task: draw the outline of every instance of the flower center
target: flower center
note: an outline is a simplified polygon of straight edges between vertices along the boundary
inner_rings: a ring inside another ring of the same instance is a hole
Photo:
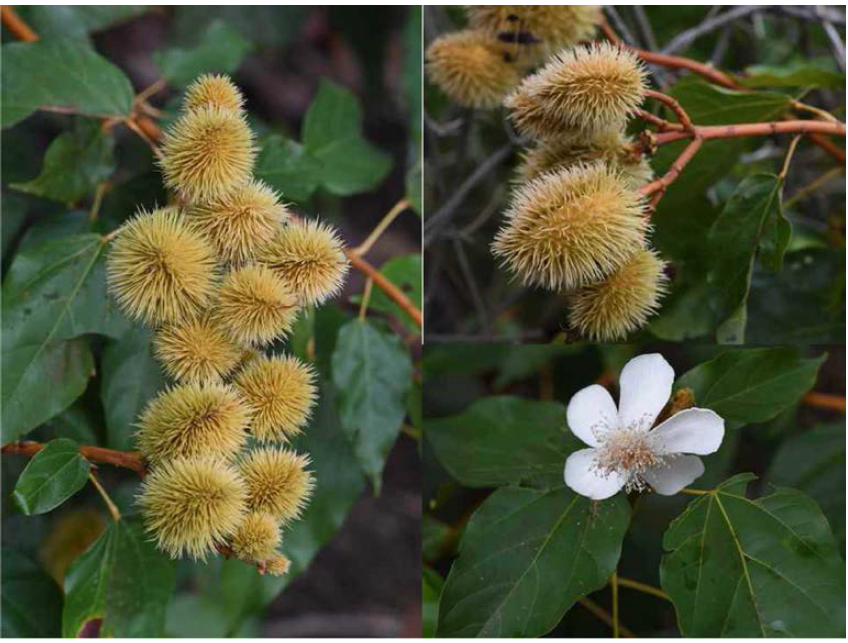
[[[602,476],[607,477],[614,473],[626,477],[625,490],[629,492],[634,490],[641,491],[648,485],[643,474],[649,469],[666,465],[671,456],[658,453],[655,445],[648,441],[649,432],[640,427],[641,422],[635,422],[629,427],[612,429],[601,436],[601,442],[597,449],[593,468]]]

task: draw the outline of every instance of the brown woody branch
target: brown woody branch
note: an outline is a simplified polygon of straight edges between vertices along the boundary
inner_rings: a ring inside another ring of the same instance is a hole
[[[135,471],[142,479],[146,473],[146,467],[140,453],[133,451],[127,452],[114,450],[93,446],[80,446],[78,450],[81,455],[92,462],[109,464],[129,469]],[[30,457],[34,456],[44,448],[44,443],[26,440],[12,442],[4,446],[0,450],[4,454],[22,455]]]

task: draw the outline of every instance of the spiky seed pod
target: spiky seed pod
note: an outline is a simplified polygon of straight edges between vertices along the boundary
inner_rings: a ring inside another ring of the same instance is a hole
[[[526,284],[531,284],[557,291],[569,290],[598,282],[620,267],[634,252],[645,246],[645,235],[650,225],[643,213],[643,202],[636,192],[630,189],[619,173],[600,163],[589,165],[580,165],[544,175],[518,188],[505,214],[506,223],[497,234],[492,247],[494,254]]]
[[[138,445],[141,453],[147,461],[155,464],[181,457],[214,456],[223,459],[231,458],[241,449],[247,438],[247,428],[251,410],[231,386],[222,384],[185,384],[169,388],[158,395],[149,402],[139,419]]]
[[[664,272],[665,263],[653,252],[647,249],[638,251],[614,273],[601,283],[581,289],[570,297],[569,321],[572,327],[577,329],[586,337],[599,342],[623,340],[632,332],[642,327],[659,306],[659,302],[666,291],[667,279]]]
[[[277,193],[262,181],[254,180],[249,183],[225,195],[195,206],[188,211],[189,221],[210,237],[223,260],[235,264],[240,264],[255,257],[258,251],[270,243],[289,215],[288,210],[280,203]]]
[[[152,325],[182,321],[192,317],[209,304],[214,291],[217,266],[213,247],[205,237],[186,224],[177,208],[162,208],[149,213],[141,211],[124,224],[111,244],[106,265],[108,287],[123,312],[133,319]]]
[[[279,520],[286,522],[298,518],[308,502],[314,486],[313,476],[306,468],[309,463],[309,457],[284,448],[265,447],[254,450],[241,460],[239,467],[247,488],[247,504],[251,511],[262,511],[270,513]]]
[[[582,40],[591,38],[600,19],[600,7],[591,5],[478,5],[465,8],[470,24],[505,42],[519,42],[533,60],[538,61],[563,48],[574,45]]]
[[[183,103],[184,109],[188,112],[202,107],[215,106],[239,112],[242,110],[244,101],[243,95],[229,77],[225,75],[206,74],[197,78],[186,90]]]
[[[297,298],[286,282],[266,266],[258,264],[243,267],[229,273],[221,284],[215,309],[215,318],[233,339],[243,345],[263,345],[285,336],[291,329],[296,319],[298,310]]]
[[[217,106],[205,106],[184,113],[165,134],[162,150],[163,156],[160,162],[166,187],[173,189],[184,199],[191,203],[198,203],[223,197],[250,181],[255,154],[253,134],[244,117],[235,111]]]
[[[464,107],[487,109],[498,107],[508,92],[517,86],[520,80],[520,72],[503,45],[490,35],[476,30],[463,30],[441,36],[432,42],[426,52],[426,70],[430,81],[439,87],[450,100]]]
[[[556,139],[541,142],[524,153],[522,160],[516,171],[516,182],[525,183],[545,173],[580,164],[603,162],[618,170],[632,189],[638,189],[652,180],[653,172],[650,165],[641,154],[633,154],[629,147],[633,141],[619,130],[607,130],[588,136],[580,132],[562,135]]]
[[[242,396],[252,408],[251,434],[259,440],[287,440],[300,432],[306,423],[316,399],[315,375],[312,367],[293,356],[279,356],[268,358],[263,356],[252,360],[236,376],[234,384]]]
[[[223,545],[235,532],[245,514],[246,487],[235,468],[220,460],[208,458],[180,458],[162,463],[152,469],[143,481],[141,494],[138,499],[147,530],[153,534],[159,547],[174,559],[187,555],[194,559],[205,560],[208,554],[215,552],[217,545]]]
[[[519,87],[507,97],[504,104],[510,111],[510,116],[520,132],[539,138],[554,138],[567,131],[574,129],[590,132],[614,128],[623,129],[628,118],[644,99],[646,88],[646,71],[633,53],[606,42],[564,51],[553,57],[549,63],[538,72],[524,79]]]
[[[231,540],[231,546],[235,554],[242,560],[250,562],[259,561],[266,561],[272,558],[280,544],[280,535],[278,523],[274,516],[266,512],[251,512],[245,516]]]
[[[276,553],[264,563],[264,572],[275,576],[285,575],[289,571],[290,565],[290,561],[287,557],[280,553]]]
[[[241,359],[243,351],[208,314],[177,324],[164,325],[157,333],[153,341],[154,353],[168,375],[176,381],[190,383],[220,382],[237,367]]]
[[[259,261],[273,270],[297,295],[301,303],[318,305],[338,294],[342,287],[350,265],[343,252],[343,244],[332,226],[313,220],[300,220],[289,224],[280,230],[269,245],[259,253]]]

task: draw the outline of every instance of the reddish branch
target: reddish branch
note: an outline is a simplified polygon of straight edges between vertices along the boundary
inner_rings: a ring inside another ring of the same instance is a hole
[[[119,451],[93,446],[80,446],[79,451],[82,456],[93,462],[109,464],[129,469],[135,471],[139,476],[144,477],[146,468],[140,454],[133,451],[129,452]],[[3,446],[0,450],[3,454],[9,454],[24,455],[30,457],[34,456],[44,448],[45,444],[35,441],[16,441]]]
[[[846,410],[846,397],[835,395],[811,391],[803,397],[803,402],[809,406],[843,412],[843,414]]]
[[[29,41],[33,41],[38,40],[38,35],[23,21],[12,7],[7,5],[0,5],[0,15],[2,15],[2,23],[14,36],[20,40]]]
[[[655,207],[667,188],[678,176],[699,150],[703,143],[703,138],[696,136],[689,144],[672,164],[668,171],[661,177],[648,184],[638,191],[644,196],[654,195],[650,203],[650,207]]]
[[[788,121],[707,126],[695,126],[691,132],[683,131],[663,132],[656,135],[656,145],[663,145],[695,136],[707,140],[753,136],[759,136],[785,133],[802,134],[819,133],[827,135],[846,136],[846,124],[838,122],[811,120],[793,120]]]
[[[397,286],[383,276],[375,267],[351,250],[346,249],[345,253],[353,266],[358,270],[368,277],[391,299],[408,315],[419,328],[423,328],[423,317],[421,312]]]

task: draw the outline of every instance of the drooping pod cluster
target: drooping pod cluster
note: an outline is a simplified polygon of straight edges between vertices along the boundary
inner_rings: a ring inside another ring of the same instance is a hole
[[[625,133],[626,124],[646,96],[646,71],[632,53],[608,43],[575,46],[554,55],[542,69],[527,78],[503,101],[517,130],[533,142],[518,168],[515,189],[502,226],[491,247],[504,266],[525,283],[563,294],[570,303],[568,324],[586,338],[598,341],[619,341],[642,326],[657,309],[667,283],[664,263],[649,247],[648,237],[650,230],[644,201],[638,191],[654,176],[649,165],[634,149]]]
[[[491,110],[501,105],[505,97],[520,83],[522,76],[552,53],[573,45],[593,35],[600,16],[599,7],[592,5],[492,5],[488,6],[470,6],[466,8],[469,28],[444,35],[434,40],[426,51],[426,69],[431,82],[438,86],[450,100],[465,107]]]
[[[137,443],[148,469],[138,501],[147,527],[160,548],[175,558],[185,556],[202,560],[219,551],[256,565],[263,573],[282,574],[289,569],[288,559],[280,552],[281,528],[302,515],[315,485],[308,455],[295,453],[288,442],[305,429],[318,395],[313,367],[293,356],[270,352],[271,344],[288,336],[303,306],[319,305],[340,291],[349,266],[336,230],[324,223],[294,220],[273,189],[253,177],[254,143],[243,109],[243,95],[227,76],[202,76],[186,90],[181,114],[164,136],[161,165],[165,183],[176,195],[175,204],[149,212],[140,211],[118,231],[107,258],[107,284],[120,309],[129,317],[154,329],[153,352],[172,384],[150,401],[137,420]]]

